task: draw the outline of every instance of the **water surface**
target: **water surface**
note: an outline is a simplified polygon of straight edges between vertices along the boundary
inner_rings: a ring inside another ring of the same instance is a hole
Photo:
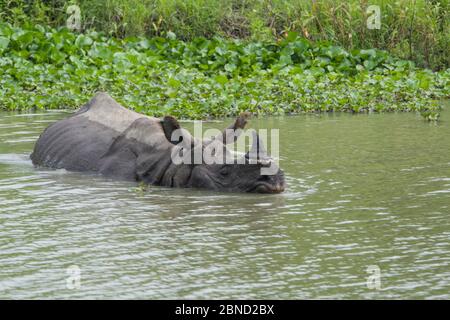
[[[214,193],[206,191],[150,187],[145,191],[133,184],[59,170],[37,170],[30,164],[29,155],[40,132],[49,124],[67,115],[63,112],[41,113],[34,114],[0,113],[0,298],[143,298],[147,299],[210,298],[236,299],[371,298],[450,298],[450,113],[446,111],[440,124],[427,123],[414,114],[333,115],[262,118],[251,120],[253,128],[280,128],[280,163],[286,174],[288,187],[285,193],[277,195]],[[379,268],[381,275],[381,291],[367,287],[368,268]],[[73,288],[70,275],[72,265],[81,271],[80,287]],[[209,124],[219,128],[229,125],[228,121]]]

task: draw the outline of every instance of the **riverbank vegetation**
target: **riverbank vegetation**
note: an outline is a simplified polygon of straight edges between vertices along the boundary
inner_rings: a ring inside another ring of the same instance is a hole
[[[332,41],[310,40],[301,32],[285,32],[275,39],[234,39],[215,36],[209,38],[191,37],[186,42],[174,31],[161,32],[159,36],[148,37],[134,36],[119,38],[103,32],[88,30],[81,33],[71,32],[64,28],[52,28],[24,20],[21,24],[0,22],[0,108],[8,110],[75,108],[86,102],[96,91],[103,90],[108,92],[121,103],[137,111],[157,116],[171,114],[185,118],[201,118],[231,116],[247,110],[257,114],[276,114],[306,112],[346,111],[353,112],[418,111],[430,120],[439,116],[440,100],[449,97],[450,70],[433,71],[417,67],[414,62],[401,59],[386,51],[375,49],[346,49]]]
[[[366,48],[375,48],[388,51],[393,56],[414,61],[416,65],[434,70],[441,70],[449,67],[450,13],[449,0],[348,0],[344,1],[324,0],[78,0],[0,0],[0,19],[19,27],[27,22],[54,27],[64,26],[68,18],[67,10],[70,5],[75,4],[81,8],[81,31],[94,29],[116,38],[122,38],[132,36],[165,36],[169,33],[175,33],[179,39],[189,41],[199,37],[211,38],[218,36],[225,38],[237,38],[246,40],[271,42],[285,37],[286,33],[293,31],[311,41],[328,41],[347,50]],[[380,8],[380,29],[368,29],[367,24],[373,14],[368,8],[374,5]]]

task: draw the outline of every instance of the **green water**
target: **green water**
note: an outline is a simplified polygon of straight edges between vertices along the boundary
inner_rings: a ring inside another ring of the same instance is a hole
[[[450,298],[450,113],[446,111],[440,124],[427,123],[414,114],[300,116],[256,119],[252,120],[253,127],[280,129],[280,163],[286,174],[288,186],[286,192],[278,195],[234,194],[153,187],[144,192],[132,184],[58,170],[35,170],[28,158],[37,137],[48,124],[63,117],[64,113],[18,114],[0,113],[0,298],[149,298],[153,299],[182,298],[282,298],[291,299],[314,298]],[[381,290],[367,287],[368,266],[377,266],[380,271]],[[80,270],[80,283],[74,287],[67,268],[75,264]],[[213,123],[218,128],[226,123]]]

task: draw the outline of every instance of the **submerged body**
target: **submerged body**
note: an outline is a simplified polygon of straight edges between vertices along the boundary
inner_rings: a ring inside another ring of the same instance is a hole
[[[175,164],[170,156],[178,142],[170,141],[171,133],[181,127],[173,117],[166,117],[162,120],[136,113],[121,106],[105,93],[99,93],[76,113],[49,126],[41,135],[36,143],[31,159],[34,165],[80,172],[97,172],[103,175],[117,179],[137,181],[149,184],[173,187],[196,187],[227,191],[251,191],[276,193],[284,190],[284,176],[280,169],[274,176],[261,176],[258,165],[252,164]],[[245,120],[239,117],[231,128],[239,129],[245,126]]]

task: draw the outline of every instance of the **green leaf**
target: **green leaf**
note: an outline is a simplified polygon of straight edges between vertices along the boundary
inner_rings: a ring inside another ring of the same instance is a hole
[[[176,38],[176,34],[170,31],[168,31],[166,35],[168,39],[173,40],[177,39]]]
[[[179,88],[181,84],[181,82],[180,81],[173,78],[170,78],[167,83],[167,84],[173,88]]]
[[[8,38],[1,36],[0,37],[0,50],[5,50],[7,48],[10,41]]]
[[[78,47],[89,46],[93,43],[93,41],[89,36],[81,35],[83,34],[79,35],[75,41],[75,45]]]
[[[288,42],[292,42],[296,40],[298,36],[298,33],[293,31],[289,31],[287,36],[286,39]]]
[[[232,63],[227,63],[224,67],[225,70],[229,72],[233,72],[236,68],[236,65]]]
[[[215,77],[215,81],[221,84],[222,85],[226,85],[224,84],[228,83],[228,78],[224,75],[219,75]]]

